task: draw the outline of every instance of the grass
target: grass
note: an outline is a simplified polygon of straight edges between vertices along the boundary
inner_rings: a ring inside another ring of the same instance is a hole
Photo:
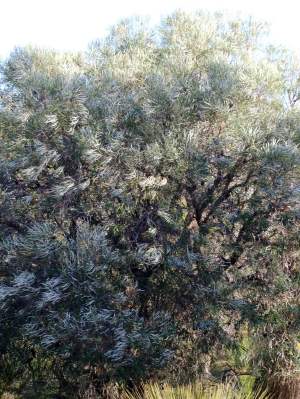
[[[190,384],[185,386],[173,387],[169,385],[161,386],[157,384],[148,384],[143,387],[143,392],[137,392],[133,393],[127,392],[123,395],[122,399],[271,399],[266,392],[262,392],[261,390],[254,390],[251,382],[249,381],[242,383],[240,389],[234,389],[231,385],[227,384],[205,385],[200,382],[198,383]]]

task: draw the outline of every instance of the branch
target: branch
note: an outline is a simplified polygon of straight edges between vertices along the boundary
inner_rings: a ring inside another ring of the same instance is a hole
[[[247,176],[244,182],[237,184],[234,185],[229,188],[228,187],[230,183],[230,181],[228,181],[228,182],[225,189],[222,194],[218,197],[212,205],[209,211],[205,217],[203,221],[203,223],[207,223],[207,222],[210,217],[222,202],[224,202],[231,194],[235,189],[246,186],[253,175],[253,171],[250,171]]]
[[[199,226],[203,223],[202,216],[206,208],[212,203],[214,194],[219,187],[223,184],[225,185],[225,191],[233,179],[238,168],[245,164],[248,160],[244,157],[240,158],[237,161],[230,171],[224,177],[218,169],[218,174],[213,183],[201,196],[200,201],[196,196],[196,190],[194,186],[192,189],[186,188],[191,197],[196,219]],[[230,193],[229,191],[228,197]]]

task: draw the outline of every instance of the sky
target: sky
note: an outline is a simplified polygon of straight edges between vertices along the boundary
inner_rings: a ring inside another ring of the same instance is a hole
[[[103,37],[111,26],[123,18],[136,15],[150,17],[150,21],[156,23],[164,16],[178,9],[189,11],[194,11],[200,9],[211,11],[224,11],[235,14],[248,15],[267,22],[271,24],[271,39],[274,44],[282,44],[294,50],[300,54],[300,21],[299,17],[300,5],[296,0],[275,1],[268,0],[145,0],[28,0],[0,0],[0,58],[6,58],[15,46],[33,45],[65,51],[84,50],[91,41]]]

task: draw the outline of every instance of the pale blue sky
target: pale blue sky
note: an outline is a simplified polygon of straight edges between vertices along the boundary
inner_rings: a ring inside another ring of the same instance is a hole
[[[191,11],[199,9],[204,9],[212,11],[225,10],[231,13],[240,12],[244,15],[251,15],[259,19],[271,23],[272,41],[282,44],[296,50],[300,55],[300,3],[296,0],[275,1],[269,0],[181,0],[81,0],[0,0],[1,21],[0,26],[0,56],[5,58],[15,46],[30,44],[62,50],[78,50],[85,49],[89,42],[104,35],[109,27],[123,17],[134,15],[149,16],[154,23],[159,21],[160,17],[178,9]]]

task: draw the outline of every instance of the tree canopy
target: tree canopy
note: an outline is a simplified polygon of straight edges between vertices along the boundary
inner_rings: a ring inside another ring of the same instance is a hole
[[[229,20],[219,15],[178,13],[164,19],[158,27],[152,28],[140,19],[124,21],[114,27],[106,38],[93,43],[85,54],[63,54],[35,48],[16,48],[1,67],[0,132],[0,323],[0,389],[11,390],[25,397],[46,397],[46,388],[63,397],[75,397],[92,384],[98,389],[111,381],[131,383],[172,374],[183,380],[212,375],[219,359],[237,348],[246,336],[251,338],[248,363],[256,376],[296,371],[299,359],[299,223],[300,64],[288,50],[265,45],[265,25],[248,20]]]

